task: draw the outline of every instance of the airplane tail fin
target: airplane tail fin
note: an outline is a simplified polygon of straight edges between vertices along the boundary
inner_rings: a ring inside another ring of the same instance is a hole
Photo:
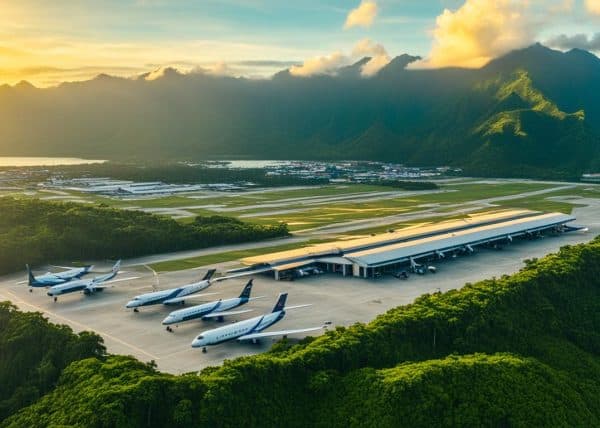
[[[112,269],[112,274],[113,272],[115,274],[119,272],[121,264],[121,260],[118,260],[115,264]]]
[[[30,268],[29,264],[26,264],[26,268],[28,273],[28,285],[33,285],[36,281],[36,280]]]
[[[242,298],[249,299],[250,297],[251,291],[253,283],[253,279],[250,279],[248,283],[247,283],[239,297],[240,298],[244,299]]]
[[[285,303],[287,298],[288,293],[283,293],[279,295],[279,298],[272,312],[276,312],[283,311],[285,307]]]
[[[209,269],[205,275],[202,279],[202,281],[207,281],[211,279],[214,275],[216,273],[216,269]]]

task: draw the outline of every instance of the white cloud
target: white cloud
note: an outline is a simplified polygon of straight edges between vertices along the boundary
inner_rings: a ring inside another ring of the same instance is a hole
[[[344,26],[345,29],[351,28],[356,26],[365,27],[370,27],[373,23],[378,12],[378,8],[375,1],[369,0],[362,0],[360,4],[357,8],[353,9],[348,13]]]
[[[428,61],[422,62],[417,66],[440,67],[451,66],[474,67],[481,67],[490,60],[511,50],[523,47],[534,42],[535,26],[527,16],[530,0],[468,0],[456,11],[446,10],[436,18],[436,26],[433,32],[433,42]]]
[[[376,43],[369,39],[362,39],[353,48],[350,54],[345,54],[341,51],[337,51],[329,55],[315,57],[307,60],[301,65],[290,67],[290,74],[300,77],[307,77],[320,74],[335,74],[339,68],[348,65],[365,56],[371,57],[371,60],[362,66],[361,71],[361,75],[367,77],[374,75],[383,67],[389,63],[391,59],[383,45]]]
[[[546,41],[546,44],[550,46],[565,50],[569,50],[575,48],[591,51],[600,51],[600,33],[596,33],[590,36],[586,34],[581,33],[579,34],[571,35],[561,34]]]
[[[370,56],[371,60],[362,67],[361,74],[366,77],[374,75],[383,67],[389,63],[391,59],[383,45],[374,42],[369,39],[363,39],[354,46],[352,53],[353,57]]]
[[[178,70],[172,67],[167,66],[165,67],[160,67],[144,75],[144,79],[148,81],[152,81],[171,75],[171,76],[180,74]]]
[[[595,15],[600,15],[600,0],[585,0],[585,5],[588,12]]]
[[[292,66],[290,69],[290,73],[295,76],[306,77],[318,74],[329,74],[334,73],[336,69],[349,63],[349,58],[338,51],[328,55],[311,58],[305,61],[302,65],[296,66]]]

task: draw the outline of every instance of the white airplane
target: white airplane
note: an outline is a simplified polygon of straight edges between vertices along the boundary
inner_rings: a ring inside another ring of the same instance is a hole
[[[300,329],[265,332],[262,331],[284,318],[287,310],[310,306],[311,305],[301,305],[285,307],[285,302],[287,298],[287,292],[279,295],[278,301],[271,313],[241,321],[203,332],[194,339],[191,345],[194,348],[203,347],[202,353],[206,353],[206,346],[216,345],[228,341],[236,339],[239,341],[250,340],[254,342],[263,337],[282,336],[286,336],[292,334],[316,331],[324,327],[316,327]]]
[[[28,264],[26,264],[26,267],[28,275],[28,280],[19,282],[19,284],[27,282],[30,287],[41,287],[47,287],[65,283],[75,279],[79,279],[91,271],[93,267],[92,265],[88,265],[76,268],[65,268],[65,271],[54,273],[48,272],[42,275],[34,276]],[[33,290],[30,288],[30,292]]]
[[[119,260],[114,265],[110,272],[90,279],[84,279],[74,280],[61,284],[53,286],[48,289],[47,295],[54,298],[55,303],[58,299],[59,295],[82,291],[85,295],[89,295],[95,292],[100,292],[107,288],[107,284],[117,282],[135,279],[139,277],[132,277],[111,281],[119,272],[121,261]]]
[[[200,281],[179,287],[144,294],[136,296],[124,306],[129,309],[133,308],[134,312],[138,312],[138,308],[142,306],[147,306],[159,304],[169,305],[178,304],[184,304],[186,299],[192,298],[191,295],[203,290],[210,286],[212,283],[211,279],[217,269],[210,269]],[[227,278],[224,277],[216,279],[216,282]]]
[[[169,314],[161,323],[167,326],[180,323],[191,320],[198,319],[202,319],[217,318],[220,322],[226,316],[234,315],[251,312],[251,309],[246,310],[230,311],[233,309],[249,302],[263,297],[250,298],[253,281],[252,278],[246,285],[239,297],[224,300],[220,300],[202,304],[187,308],[174,311]],[[171,331],[168,326],[166,330]]]

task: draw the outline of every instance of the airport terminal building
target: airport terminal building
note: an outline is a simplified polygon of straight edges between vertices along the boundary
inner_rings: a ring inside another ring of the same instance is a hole
[[[496,246],[511,243],[514,239],[533,238],[545,233],[558,233],[580,229],[567,224],[575,220],[573,216],[561,213],[542,213],[525,210],[505,210],[505,211],[477,214],[465,219],[454,220],[421,226],[412,227],[372,236],[313,245],[298,249],[245,258],[240,261],[249,269],[272,272],[276,279],[288,279],[303,269],[314,268],[347,276],[371,278],[417,265],[421,262],[474,251],[478,246]]]

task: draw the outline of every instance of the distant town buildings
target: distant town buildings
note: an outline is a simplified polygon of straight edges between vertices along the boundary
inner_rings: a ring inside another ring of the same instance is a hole
[[[262,161],[262,166],[265,170],[267,175],[274,176],[292,176],[309,179],[327,179],[332,183],[353,182],[365,183],[386,180],[428,179],[461,172],[462,169],[446,167],[433,167],[429,168],[417,167],[409,167],[399,164],[376,162],[352,161],[333,162],[313,161]],[[210,167],[235,168],[238,162],[217,161],[213,162],[208,161],[203,164]]]
[[[63,179],[52,178],[40,185],[44,187],[57,188],[68,190],[114,196],[157,196],[206,190],[211,190],[228,191],[241,189],[242,187],[237,185],[226,183],[204,184],[167,184],[159,181],[149,182],[136,182],[125,180],[116,180],[106,177],[92,177],[88,178]]]
[[[332,183],[371,183],[388,181],[431,179],[460,173],[461,169],[454,169],[447,167],[433,167],[429,168],[409,167],[398,164],[375,162],[348,161],[340,162],[306,161],[207,161],[199,163],[181,162],[191,167],[242,169],[246,168],[263,169],[267,176],[286,176],[309,180],[320,180]],[[256,187],[255,183],[245,181],[222,183],[204,183],[170,184],[160,181],[137,182],[128,180],[120,180],[107,177],[90,177],[66,178],[59,172],[39,184],[40,187],[51,188],[119,197],[150,197],[202,191],[237,191]],[[0,186],[3,178],[15,177],[8,173],[6,177],[0,177]]]
[[[594,173],[592,174],[583,174],[581,180],[582,181],[587,182],[600,183],[600,173]]]

